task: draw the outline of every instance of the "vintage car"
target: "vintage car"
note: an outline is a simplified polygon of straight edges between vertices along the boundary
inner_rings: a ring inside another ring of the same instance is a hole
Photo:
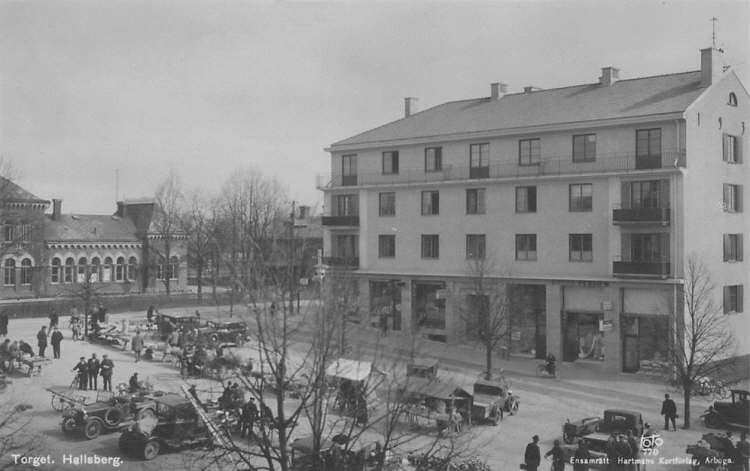
[[[211,444],[211,435],[206,426],[188,399],[176,394],[168,394],[154,399],[156,405],[155,416],[144,417],[128,427],[119,438],[119,449],[123,454],[149,460],[156,458],[162,450],[169,449],[197,448]]]
[[[155,402],[148,396],[135,395],[131,396],[125,395],[119,395],[106,400],[98,400],[91,404],[80,404],[64,409],[62,419],[62,431],[67,435],[82,435],[89,440],[97,438],[103,432],[112,432],[120,429],[137,419],[154,416]]]
[[[641,413],[627,410],[609,409],[604,411],[604,417],[590,417],[571,422],[569,419],[563,426],[563,439],[565,443],[571,444],[581,437],[595,441],[606,441],[611,433],[626,434],[630,429],[636,437],[640,437],[643,433],[644,427],[644,422]]]
[[[232,343],[240,346],[248,340],[249,336],[247,324],[243,322],[215,321],[208,321],[206,325],[199,328],[199,338],[205,342],[214,345],[218,345],[222,343]]]
[[[159,314],[156,319],[159,332],[162,340],[165,340],[172,330],[178,330],[182,327],[189,329],[199,328],[203,325],[199,316],[184,314],[177,315]]]
[[[748,397],[750,393],[746,390],[733,389],[731,392],[731,401],[716,401],[702,416],[704,422],[707,427],[714,428],[724,427],[741,429],[746,431],[750,430],[750,410],[748,406]]]
[[[742,466],[740,461],[736,455],[736,449],[730,436],[719,434],[710,433],[702,435],[701,440],[694,444],[687,446],[686,453],[691,456],[694,465],[694,469],[708,469],[741,470]]]
[[[519,398],[513,394],[507,382],[499,380],[494,380],[478,379],[473,386],[472,421],[478,422],[487,421],[497,425],[504,411],[512,415],[517,411],[520,404]]]
[[[417,377],[431,379],[437,378],[437,375],[439,364],[438,360],[421,358],[422,359],[415,359],[407,365],[406,373],[407,377]]]

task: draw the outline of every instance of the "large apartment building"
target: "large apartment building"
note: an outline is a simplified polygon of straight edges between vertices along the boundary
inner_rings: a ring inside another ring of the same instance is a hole
[[[331,144],[331,174],[320,178],[317,186],[325,193],[324,242],[325,262],[352,279],[359,295],[359,321],[421,335],[436,341],[463,342],[472,335],[465,314],[475,295],[476,260],[486,260],[483,276],[502,286],[513,300],[506,348],[515,353],[541,357],[550,351],[564,361],[593,361],[610,370],[637,371],[646,361],[663,359],[670,337],[682,314],[681,291],[688,259],[694,255],[708,268],[716,287],[715,298],[737,332],[747,332],[748,263],[743,260],[743,242],[750,230],[746,209],[750,174],[744,155],[750,122],[750,96],[731,69],[724,70],[720,51],[711,48],[700,51],[700,70],[620,81],[618,68],[604,67],[597,82],[548,90],[526,87],[522,93],[507,93],[504,84],[492,83],[489,97],[449,102],[413,114],[411,99],[406,98],[404,118]],[[749,353],[748,338],[740,334],[738,353]]]

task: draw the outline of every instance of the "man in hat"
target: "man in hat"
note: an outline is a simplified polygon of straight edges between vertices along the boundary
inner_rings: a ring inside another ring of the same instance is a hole
[[[100,374],[103,379],[103,390],[111,392],[111,378],[112,378],[114,363],[109,359],[107,354],[104,354],[101,361],[100,366]]]
[[[675,402],[671,399],[669,394],[665,394],[665,398],[662,404],[661,415],[665,416],[664,417],[664,430],[669,430],[669,422],[671,421],[674,432],[676,428],[675,420],[677,416],[677,408]]]
[[[53,348],[53,357],[56,359],[60,359],[60,350],[61,342],[63,338],[63,335],[56,325],[55,326],[52,333],[50,337],[50,342]]]
[[[241,418],[241,437],[245,437],[247,433],[248,438],[252,438],[254,434],[253,429],[255,421],[258,415],[258,410],[254,398],[251,397],[242,407]]]
[[[538,445],[539,439],[539,435],[534,435],[532,438],[532,442],[528,444],[526,448],[524,457],[525,469],[529,471],[536,471],[541,461],[540,450]]]
[[[96,390],[98,389],[97,381],[101,365],[94,352],[91,357],[88,361],[88,371],[89,389]]]
[[[79,385],[79,390],[86,390],[88,381],[88,365],[86,361],[85,357],[81,356],[78,362],[75,366],[72,371],[77,371],[77,377]]]
[[[44,358],[45,354],[45,350],[47,346],[47,335],[46,326],[42,326],[40,330],[37,335],[39,351],[39,356]]]

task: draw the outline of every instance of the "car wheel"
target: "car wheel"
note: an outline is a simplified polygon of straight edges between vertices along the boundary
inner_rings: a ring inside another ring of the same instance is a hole
[[[112,407],[106,411],[104,417],[105,424],[110,427],[114,427],[118,425],[122,421],[123,417],[123,413],[118,407]]]
[[[101,434],[102,430],[102,422],[95,418],[89,418],[86,422],[83,429],[84,436],[89,440],[97,438]]]
[[[160,445],[158,441],[154,440],[150,440],[144,444],[142,452],[142,456],[144,460],[152,460],[158,456],[160,449]]]
[[[716,414],[711,413],[707,415],[706,415],[704,419],[704,424],[705,422],[706,427],[713,428],[717,428],[721,427],[722,423],[720,419],[716,415]]]
[[[575,437],[574,435],[567,432],[564,432],[563,435],[563,441],[567,444],[573,444],[575,441]]]
[[[75,418],[71,417],[66,417],[68,418],[64,418],[61,425],[63,433],[68,434],[68,435],[73,433],[77,430],[76,422]]]

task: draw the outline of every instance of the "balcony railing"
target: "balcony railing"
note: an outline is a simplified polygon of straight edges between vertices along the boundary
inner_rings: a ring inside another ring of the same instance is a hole
[[[670,224],[670,208],[615,208],[613,211],[613,224],[617,225],[624,224],[659,224],[665,226]]]
[[[666,258],[659,260],[622,261],[613,261],[613,273],[616,276],[631,277],[651,277],[668,278],[670,275],[670,262]]]
[[[336,226],[359,227],[359,216],[322,216],[321,221],[322,226]]]
[[[353,269],[359,268],[359,257],[339,257],[333,256],[331,257],[323,257],[323,263],[332,267],[338,268]]]
[[[474,168],[467,166],[448,166],[438,171],[425,172],[424,168],[412,169],[401,168],[399,174],[390,174],[384,175],[380,172],[370,172],[360,173],[356,176],[328,175],[317,175],[316,188],[323,189],[354,185],[386,185],[467,180],[482,178],[510,178],[544,176],[571,175],[590,173],[599,173],[615,171],[634,171],[646,169],[685,167],[685,151],[665,151],[661,155],[636,158],[636,153],[599,153],[594,161],[580,162],[573,162],[572,156],[552,156],[543,158],[537,165],[519,166],[515,158],[508,162],[493,164],[488,167]]]

